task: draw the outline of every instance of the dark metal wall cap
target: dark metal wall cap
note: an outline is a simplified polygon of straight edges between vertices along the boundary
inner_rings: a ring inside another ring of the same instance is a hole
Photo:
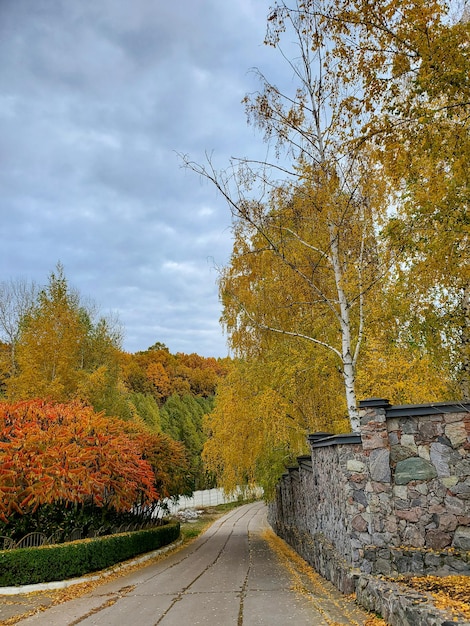
[[[312,448],[317,448],[336,445],[347,444],[361,444],[362,441],[360,433],[346,433],[348,434],[343,434],[327,437],[311,443]]]
[[[319,440],[329,437],[333,436],[333,433],[323,432],[316,432],[308,435],[308,441],[312,443]]]
[[[382,398],[370,398],[359,401],[359,409],[372,408],[386,408],[390,406],[389,400]]]
[[[386,418],[401,417],[408,417],[440,414],[447,413],[461,413],[470,412],[470,402],[439,402],[435,403],[420,404],[408,405],[393,405],[386,409]]]
[[[301,469],[311,471],[312,469],[312,460],[311,455],[305,455],[297,457],[297,460]]]

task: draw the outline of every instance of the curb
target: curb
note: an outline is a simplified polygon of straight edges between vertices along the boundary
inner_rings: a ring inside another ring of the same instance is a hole
[[[183,543],[182,538],[164,547],[146,554],[130,561],[113,566],[96,574],[87,575],[82,577],[61,581],[54,581],[46,583],[40,583],[27,585],[4,587],[0,587],[0,596],[21,595],[25,595],[33,592],[51,590],[63,589],[78,584],[86,582],[91,582],[109,576],[114,573],[128,567],[142,563],[177,547]]]
[[[410,589],[405,591],[399,584],[381,579],[372,575],[359,575],[356,587],[357,603],[367,610],[381,615],[389,626],[401,626],[406,623],[415,626],[470,626],[470,622],[462,617],[448,610],[439,609],[435,606],[432,595],[427,592],[421,592]]]

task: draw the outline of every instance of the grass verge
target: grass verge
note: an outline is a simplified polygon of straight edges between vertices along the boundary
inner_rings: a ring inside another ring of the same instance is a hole
[[[250,501],[239,502],[238,501],[210,507],[202,507],[197,510],[202,511],[201,515],[196,520],[189,522],[180,521],[180,527],[181,537],[184,545],[193,540],[202,533],[215,521],[221,516],[243,504],[246,504]]]

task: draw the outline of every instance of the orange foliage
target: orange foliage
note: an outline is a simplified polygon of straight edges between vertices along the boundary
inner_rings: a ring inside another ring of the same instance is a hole
[[[189,463],[186,450],[184,444],[162,433],[154,434],[143,428],[142,428],[137,436],[139,442],[142,448],[145,452],[143,457],[151,464],[154,474],[154,483],[161,499],[177,495],[185,494],[188,490],[189,486],[188,480],[189,468]],[[126,423],[127,427],[133,428],[132,423]]]
[[[196,354],[189,354],[179,353],[172,355],[165,349],[150,349],[133,355],[127,354],[122,360],[122,371],[126,387],[131,391],[152,394],[161,406],[172,394],[182,395],[189,394],[204,397],[214,396],[219,380],[227,375],[230,358],[220,359],[202,357]]]
[[[146,503],[159,498],[155,485],[155,475],[150,462],[144,458],[144,445],[152,441],[144,438],[141,429],[117,419],[110,419],[77,402],[66,404],[53,403],[40,400],[32,400],[13,404],[0,401],[0,518],[5,521],[13,511],[23,514],[34,510],[40,505],[53,502],[78,503],[91,499],[99,506],[109,506],[119,510],[128,510],[135,502]]]
[[[151,384],[153,394],[157,400],[161,398],[167,398],[171,393],[171,383],[168,374],[163,365],[159,362],[150,362],[146,370],[147,377]]]

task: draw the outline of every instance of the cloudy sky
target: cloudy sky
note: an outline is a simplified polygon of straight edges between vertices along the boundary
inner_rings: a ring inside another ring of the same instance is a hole
[[[71,285],[98,304],[103,314],[117,313],[125,331],[124,349],[133,353],[161,340],[173,352],[194,352],[206,356],[226,356],[226,340],[219,325],[220,310],[216,268],[227,262],[231,249],[230,216],[228,208],[212,187],[181,166],[177,153],[189,154],[193,160],[203,162],[205,152],[212,152],[217,166],[227,166],[230,156],[261,156],[267,151],[258,132],[247,125],[241,98],[259,85],[249,70],[256,65],[275,82],[281,59],[275,51],[263,45],[266,16],[272,0],[177,0],[0,0],[0,224],[2,244],[0,248],[0,281],[25,277],[44,285],[59,260]]]

